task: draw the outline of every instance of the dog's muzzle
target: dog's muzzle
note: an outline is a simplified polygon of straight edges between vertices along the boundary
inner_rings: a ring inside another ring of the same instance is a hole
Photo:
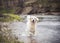
[[[32,20],[33,23],[35,23],[35,20]]]

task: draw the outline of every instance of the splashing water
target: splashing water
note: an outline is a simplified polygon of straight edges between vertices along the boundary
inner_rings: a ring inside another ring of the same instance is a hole
[[[14,35],[15,34],[19,39],[19,40],[23,41],[25,43],[60,43],[60,27],[59,23],[60,23],[58,20],[58,19],[54,19],[56,20],[58,21],[54,21],[50,19],[52,18],[53,20],[54,18],[54,17],[49,17],[49,18],[47,17],[43,17],[43,18],[40,23],[39,21],[36,26],[36,35],[34,36],[28,36],[28,31],[26,34],[27,24],[23,22],[12,22],[14,23],[10,24],[10,28],[14,28],[12,30]],[[55,17],[55,18],[58,18],[60,17]],[[49,21],[48,22],[48,20],[49,20]]]

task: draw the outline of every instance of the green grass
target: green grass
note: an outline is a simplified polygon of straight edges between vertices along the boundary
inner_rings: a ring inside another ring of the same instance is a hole
[[[3,14],[2,13],[3,17],[0,17],[0,22],[4,22],[15,21],[13,20],[17,21],[21,21],[22,19],[19,15],[13,14]]]

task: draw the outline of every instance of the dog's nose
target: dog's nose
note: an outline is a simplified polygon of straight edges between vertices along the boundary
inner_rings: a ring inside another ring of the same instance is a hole
[[[34,23],[34,19],[32,22]]]

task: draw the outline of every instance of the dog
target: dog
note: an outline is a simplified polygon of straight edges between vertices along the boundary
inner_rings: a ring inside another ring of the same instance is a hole
[[[28,15],[27,18],[27,30],[29,35],[34,35],[35,34],[36,26],[36,25],[39,20],[37,17],[30,15]]]

